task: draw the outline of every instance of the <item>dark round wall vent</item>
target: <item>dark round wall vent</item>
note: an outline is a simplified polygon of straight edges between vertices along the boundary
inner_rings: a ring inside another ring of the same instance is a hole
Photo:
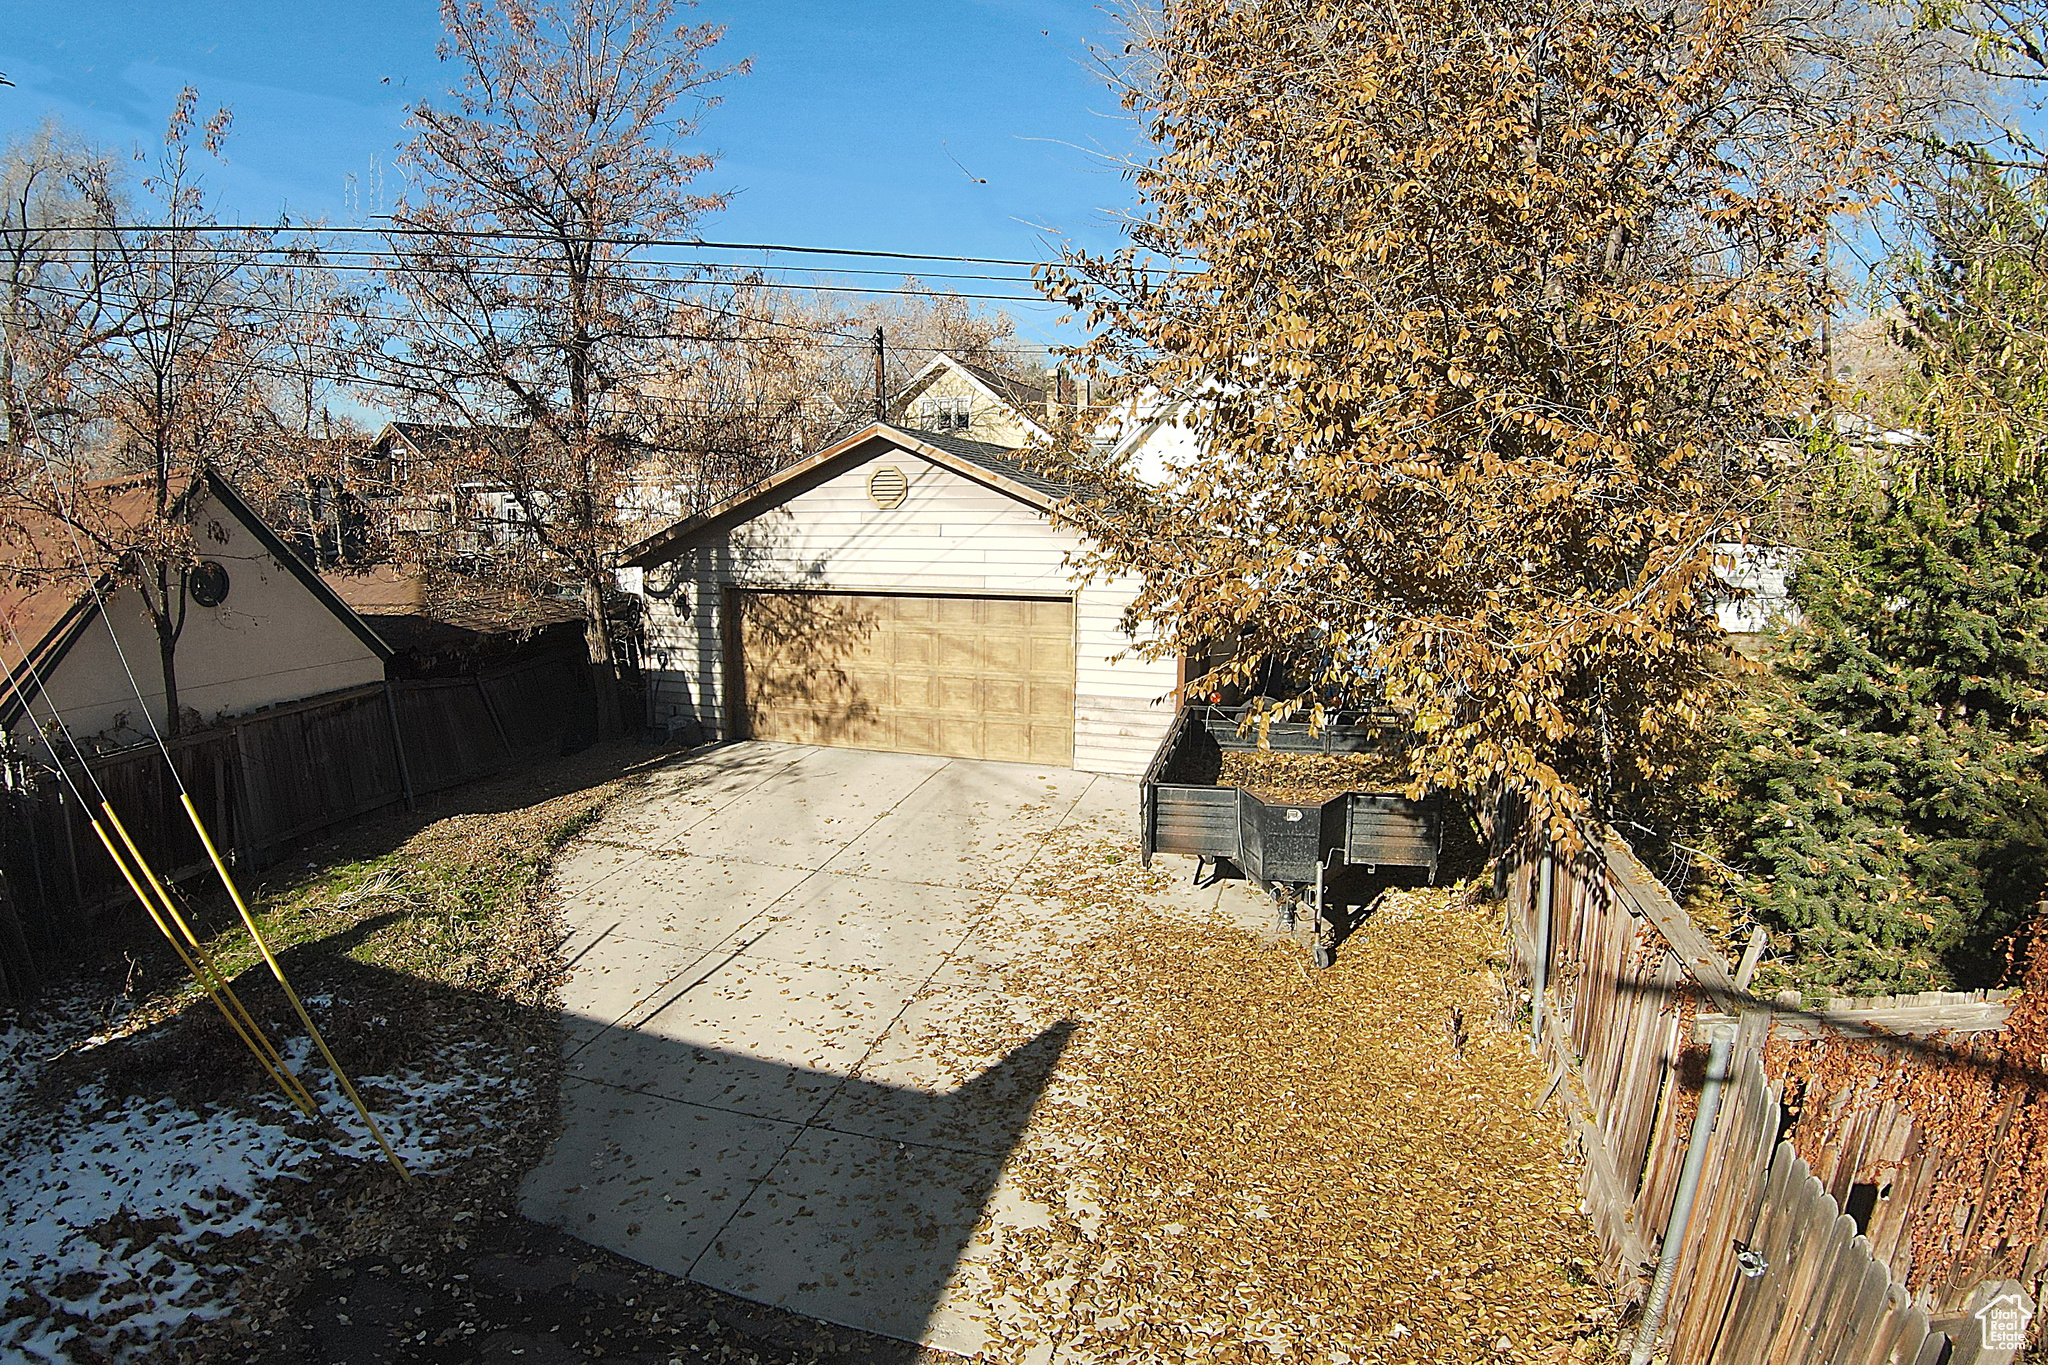
[[[203,607],[218,607],[224,602],[230,591],[230,579],[225,567],[216,561],[206,560],[197,565],[189,575],[187,589],[192,601]]]

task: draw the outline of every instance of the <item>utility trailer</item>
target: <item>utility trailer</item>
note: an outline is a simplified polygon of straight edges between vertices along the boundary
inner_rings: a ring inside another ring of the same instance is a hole
[[[1336,866],[1416,869],[1435,879],[1441,850],[1441,814],[1434,799],[1412,800],[1399,792],[1352,790],[1314,802],[1271,802],[1218,780],[1224,754],[1262,749],[1258,733],[1240,733],[1242,713],[1215,706],[1189,706],[1181,712],[1154,757],[1141,785],[1141,852],[1147,866],[1156,852],[1190,853],[1202,862],[1227,860],[1273,895],[1280,929],[1293,930],[1299,905],[1308,904],[1316,931],[1316,962],[1325,967],[1332,958],[1336,925],[1325,915],[1325,879]],[[1318,730],[1305,723],[1272,723],[1263,748],[1281,754],[1385,753],[1405,743],[1405,728],[1398,718],[1383,714],[1339,714]]]

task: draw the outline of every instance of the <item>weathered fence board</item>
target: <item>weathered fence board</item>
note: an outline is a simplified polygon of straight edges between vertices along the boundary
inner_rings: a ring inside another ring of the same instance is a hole
[[[276,709],[233,727],[243,782],[241,808],[246,831],[238,846],[251,851],[259,861],[278,845],[404,800],[399,764],[382,685],[347,692],[328,700]]]
[[[1539,1047],[1577,1107],[1586,1206],[1617,1284],[1641,1292],[1666,1234],[1700,1093],[1704,1042],[1714,1026],[1736,1027],[1731,1063],[1659,1340],[1672,1365],[1915,1365],[1939,1358],[1951,1339],[1930,1325],[1929,1312],[1967,1296],[1981,1266],[1956,1267],[1953,1284],[1914,1291],[1907,1281],[1908,1213],[1928,1175],[1915,1123],[1889,1090],[1843,1082],[1802,1119],[1827,1135],[1814,1170],[1784,1136],[1789,1120],[1764,1045],[1813,1037],[1890,1037],[1903,1048],[1914,1034],[1955,1027],[1964,1053],[1992,1062],[1997,1035],[1985,1026],[2010,1014],[2007,993],[1832,1001],[1819,1012],[1750,997],[1725,960],[1620,842],[1608,836],[1572,859],[1538,842],[1524,850],[1500,885],[1509,897],[1509,954],[1523,981],[1544,982]],[[1873,1171],[1896,1173],[1890,1199],[1877,1199]],[[1957,1242],[1966,1242],[1981,1207],[1970,1207],[1958,1225]],[[2010,1116],[2000,1113],[1992,1143],[2001,1142]],[[1547,915],[1538,901],[1546,881],[1552,890]]]
[[[579,656],[565,654],[543,658],[482,675],[479,682],[487,703],[501,726],[510,748],[516,751],[552,749],[560,744],[567,733],[594,722],[594,689],[588,664]]]
[[[394,683],[393,695],[410,778],[415,796],[435,792],[502,770],[513,758],[491,715],[475,678]]]
[[[572,654],[533,659],[478,677],[379,683],[265,709],[168,742],[177,774],[215,839],[243,868],[259,868],[313,833],[500,771],[522,757],[556,749],[569,734],[594,728],[594,699],[588,667]],[[33,955],[86,947],[99,917],[131,896],[63,775],[18,757],[6,761],[0,797],[0,876],[12,914],[0,914],[0,1001],[20,995],[34,968]],[[211,867],[156,745],[151,743],[90,760],[69,776],[96,807],[101,790],[153,867],[173,882],[207,871]],[[11,945],[15,936],[27,942],[27,953]]]

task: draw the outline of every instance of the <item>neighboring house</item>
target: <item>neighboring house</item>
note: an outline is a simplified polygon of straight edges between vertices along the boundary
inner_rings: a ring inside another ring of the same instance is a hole
[[[1717,621],[1743,652],[1755,652],[1769,626],[1798,619],[1787,584],[1801,552],[1789,546],[1718,543],[1715,573],[1726,589],[1712,595]],[[1122,408],[1111,411],[1097,427],[1096,440],[1123,455],[1134,475],[1155,487],[1192,469],[1203,457],[1202,441],[1190,421],[1191,400],[1167,401],[1148,393]],[[1919,439],[1911,434],[1873,428],[1864,430],[1844,427],[1850,437],[1897,447]]]
[[[390,649],[257,515],[226,481],[212,475],[185,476],[175,504],[189,523],[203,573],[193,574],[175,657],[181,709],[206,721],[385,679]],[[0,614],[11,628],[4,641],[5,682],[0,691],[0,725],[17,749],[32,748],[37,731],[51,725],[50,699],[81,746],[114,747],[149,738],[142,705],[159,728],[168,729],[157,635],[135,590],[120,584],[112,562],[90,562],[35,589],[0,591]],[[144,528],[155,507],[153,489],[146,481],[127,479],[94,486],[115,493],[110,506],[115,523]],[[62,522],[23,528],[44,563],[77,565],[77,557]],[[24,647],[41,689],[20,661]]]
[[[458,553],[481,554],[498,547],[534,541],[534,518],[549,513],[546,490],[529,490],[526,497],[502,481],[482,476],[449,481],[430,472],[489,463],[479,457],[492,452],[519,457],[530,437],[526,427],[391,422],[382,430],[356,468],[358,486],[376,491],[367,495],[388,537],[399,542],[446,534],[445,547]],[[630,463],[614,509],[620,525],[629,529],[671,519],[683,510],[683,499],[663,461],[648,456]],[[622,445],[630,444],[630,437],[613,437]]]
[[[618,524],[630,535],[644,534],[684,514],[688,506],[688,498],[671,462],[650,457],[638,461],[626,471],[625,484],[617,498]]]
[[[1191,399],[1168,400],[1150,389],[1125,402],[1104,409],[1093,433],[1094,443],[1123,455],[1135,476],[1149,486],[1158,486],[1196,466],[1203,457],[1203,443],[1190,421]]]
[[[951,435],[1012,450],[1049,438],[1058,418],[1060,397],[1043,387],[1015,379],[942,353],[921,369],[886,406],[884,421],[900,429]]]
[[[524,447],[527,437],[526,428],[483,424],[437,424],[400,421],[387,423],[358,460],[356,472],[362,487],[383,489],[387,494],[400,493],[413,486],[417,475],[428,469],[491,447],[515,452]]]
[[[376,551],[375,537],[361,491],[356,487],[366,448],[363,439],[352,437],[288,437],[272,459],[247,466],[227,466],[225,472],[275,531],[315,568],[346,562],[362,562]]]
[[[355,466],[356,485],[380,530],[395,543],[453,532],[456,549],[476,552],[525,537],[526,511],[511,491],[495,481],[481,478],[457,479],[445,485],[431,471],[474,462],[484,450],[518,452],[529,438],[526,429],[508,426],[388,422]]]
[[[1051,764],[1130,775],[1143,771],[1174,714],[1178,663],[1121,657],[1132,644],[1119,622],[1137,587],[1133,581],[1076,583],[1068,562],[1084,541],[1050,515],[1067,490],[1021,467],[1001,445],[875,423],[730,499],[680,521],[626,551],[621,582],[647,600],[645,668],[652,724],[704,734]]]
[[[1737,638],[1738,648],[1752,650],[1770,625],[1795,621],[1798,615],[1789,590],[1789,579],[1801,552],[1791,547],[1726,543],[1716,545],[1716,574],[1732,590],[1715,601],[1716,616],[1723,629]]]

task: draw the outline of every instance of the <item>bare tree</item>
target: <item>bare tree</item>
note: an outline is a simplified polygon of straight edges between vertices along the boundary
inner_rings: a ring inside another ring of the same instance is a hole
[[[253,383],[265,318],[251,289],[251,272],[267,245],[267,234],[222,231],[213,212],[194,152],[219,155],[232,119],[225,107],[199,123],[197,91],[188,86],[180,94],[149,169],[139,178],[141,225],[116,223],[106,231],[99,294],[110,311],[129,320],[121,334],[95,350],[88,364],[102,472],[133,476],[149,490],[149,505],[140,518],[132,507],[115,514],[103,505],[119,493],[104,485],[79,484],[61,494],[54,488],[52,511],[122,567],[156,633],[169,734],[184,728],[175,653],[187,616],[187,583],[196,560],[185,515],[192,478],[243,444],[254,420]]]
[[[115,266],[110,234],[118,202],[111,159],[52,123],[7,147],[0,165],[0,365],[0,482],[12,497],[41,484],[44,461],[64,463],[75,457],[91,416],[87,363],[104,348],[125,337],[137,321],[131,306],[106,286]]]
[[[365,517],[359,471],[370,440],[344,400],[350,397],[345,377],[363,337],[360,297],[343,287],[312,242],[303,240],[279,248],[274,261],[253,272],[252,289],[265,320],[252,390],[254,408],[248,442],[224,467],[272,525],[286,532],[317,568],[372,562],[388,549]]]
[[[0,329],[10,504],[2,516],[16,581],[63,578],[115,568],[137,595],[156,635],[170,732],[182,726],[175,652],[184,625],[187,581],[194,560],[185,513],[193,479],[203,467],[238,445],[250,422],[250,361],[262,318],[250,306],[247,272],[264,245],[260,235],[216,231],[194,152],[218,153],[230,121],[225,109],[200,125],[196,92],[183,90],[131,204],[109,161],[52,130],[18,151],[12,162],[4,240],[9,278]],[[131,210],[144,225],[121,221]]]
[[[619,729],[615,660],[606,608],[620,497],[642,455],[627,432],[669,341],[708,326],[685,297],[686,274],[647,267],[643,240],[678,237],[726,198],[693,188],[714,158],[687,146],[716,83],[746,67],[704,65],[722,30],[679,23],[676,0],[571,0],[561,8],[519,0],[444,0],[442,55],[460,74],[446,103],[422,102],[413,109],[406,167],[417,188],[395,210],[385,277],[394,314],[364,373],[399,389],[421,417],[520,430],[518,439],[461,442],[455,466],[438,472],[444,484],[499,488],[520,508],[525,538],[582,596],[602,734]]]
[[[940,352],[1000,373],[1036,383],[1039,351],[1018,339],[1015,317],[944,292],[927,290],[910,278],[902,294],[839,306],[824,294],[735,283],[723,334],[713,341],[682,341],[670,345],[667,379],[650,397],[648,408],[667,483],[691,508],[704,506],[737,492],[848,430],[872,419],[875,387],[875,332],[882,332],[883,391],[893,395]],[[675,513],[689,507],[665,506],[653,510]]]

